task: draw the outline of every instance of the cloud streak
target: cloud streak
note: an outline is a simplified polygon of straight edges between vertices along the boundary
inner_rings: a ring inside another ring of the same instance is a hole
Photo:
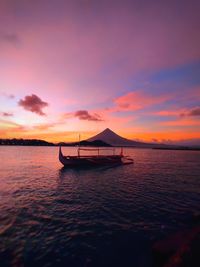
[[[184,108],[186,109],[172,110],[163,110],[156,112],[152,113],[155,115],[166,117],[174,116],[175,117],[193,117],[200,116],[200,107],[194,107],[190,109],[188,109]]]
[[[14,130],[13,134],[15,131],[27,130],[26,129],[23,125],[21,125],[12,121],[1,119],[0,120],[0,125],[2,129],[10,130],[11,128],[12,132]]]
[[[149,94],[142,91],[137,91],[133,92],[130,92],[126,94],[115,99],[114,102],[115,103],[118,110],[125,111],[133,111],[138,110],[154,105],[166,102],[168,100],[173,96],[171,95],[163,95],[157,96],[149,95]]]
[[[8,99],[14,99],[15,97],[15,95],[6,93],[7,92],[1,92],[0,95]]]
[[[50,123],[45,123],[47,124],[43,124],[35,125],[33,128],[37,130],[43,130],[41,131],[45,130],[48,130],[58,124]]]
[[[28,95],[23,99],[21,99],[18,103],[18,105],[24,108],[24,109],[32,112],[42,116],[45,115],[47,115],[43,112],[43,108],[47,107],[48,105],[48,103],[41,100],[37,95],[33,94],[29,96]]]
[[[174,127],[185,127],[196,126],[200,126],[200,121],[198,120],[197,120],[190,118],[183,117],[181,118],[182,119],[178,118],[174,120],[161,122],[160,125]]]
[[[13,116],[13,113],[7,112],[1,112],[0,114],[4,117],[9,117]]]

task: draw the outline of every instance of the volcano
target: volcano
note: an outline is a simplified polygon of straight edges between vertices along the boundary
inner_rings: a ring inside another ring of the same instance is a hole
[[[108,128],[106,129],[100,133],[86,140],[90,142],[91,142],[95,141],[100,140],[104,142],[113,146],[121,146],[142,147],[149,147],[149,148],[157,146],[157,144],[155,144],[139,142],[132,140],[127,139],[120,136]]]

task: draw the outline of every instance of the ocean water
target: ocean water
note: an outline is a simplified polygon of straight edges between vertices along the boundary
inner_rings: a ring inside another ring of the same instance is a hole
[[[0,146],[0,152],[1,163],[0,170],[0,266],[29,267],[35,266],[40,267],[63,266],[78,267],[99,266],[119,266],[148,267],[152,265],[151,248],[153,242],[187,226],[192,214],[199,211],[200,199],[200,151],[176,151],[141,149],[125,149],[125,154],[132,156],[135,164],[111,168],[105,167],[89,169],[70,170],[64,169],[58,160],[58,147],[22,147]],[[64,154],[75,154],[75,148],[63,148]]]

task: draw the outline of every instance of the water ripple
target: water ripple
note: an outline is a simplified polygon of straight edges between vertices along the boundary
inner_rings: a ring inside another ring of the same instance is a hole
[[[198,152],[186,151],[163,151],[147,150],[127,149],[127,153],[134,157],[135,164],[113,168],[106,168],[74,170],[62,169],[57,160],[57,148],[50,148],[4,147],[0,152],[1,158],[10,158],[9,162],[3,164],[0,179],[0,261],[5,267],[58,266],[130,266],[149,266],[150,259],[149,252],[150,243],[155,239],[165,235],[181,227],[185,227],[191,214],[198,211],[200,198],[199,190],[200,186],[200,158]]]

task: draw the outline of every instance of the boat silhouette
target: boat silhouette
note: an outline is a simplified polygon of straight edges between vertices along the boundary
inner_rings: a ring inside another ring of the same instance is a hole
[[[80,167],[101,166],[113,166],[120,165],[133,164],[133,159],[128,156],[123,155],[123,148],[121,148],[121,152],[119,154],[115,154],[115,149],[113,148],[82,148],[78,147],[77,152],[77,156],[69,156],[71,155],[65,156],[63,155],[61,145],[59,148],[59,160],[64,166],[65,167],[73,168]],[[81,155],[80,152],[82,151],[88,151],[92,152],[96,151],[98,153],[95,155]],[[101,152],[106,150],[112,150],[113,154],[109,155],[101,154]]]

